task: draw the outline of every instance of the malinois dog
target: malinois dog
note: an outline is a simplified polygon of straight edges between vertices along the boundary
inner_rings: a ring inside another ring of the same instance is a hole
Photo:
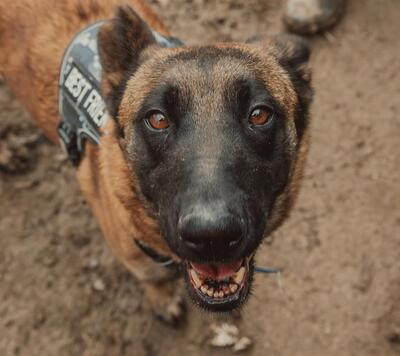
[[[81,142],[78,158],[74,156],[80,186],[98,221],[112,251],[141,282],[155,312],[168,321],[178,320],[183,313],[182,298],[176,275],[183,275],[189,294],[195,303],[211,311],[229,311],[242,305],[248,297],[254,270],[255,253],[260,244],[287,216],[297,194],[308,145],[308,113],[312,95],[308,67],[309,49],[301,39],[287,35],[256,37],[244,43],[224,43],[200,46],[185,45],[171,37],[161,21],[142,0],[36,0],[0,1],[0,74],[51,141],[58,142],[62,118],[59,113],[61,63],[65,62],[66,50],[76,34],[101,20],[92,50],[99,59],[101,78],[99,87],[106,110],[102,111],[97,93],[88,94],[93,87],[68,60],[64,85],[71,101],[73,96],[98,124],[98,142],[88,134]]]

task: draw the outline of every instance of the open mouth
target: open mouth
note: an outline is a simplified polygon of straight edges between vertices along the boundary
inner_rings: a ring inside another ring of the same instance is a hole
[[[251,258],[245,258],[242,260],[226,264],[203,264],[187,262],[187,280],[193,296],[196,302],[207,309],[221,311],[228,311],[238,307],[245,299],[248,293],[253,271],[251,262]]]

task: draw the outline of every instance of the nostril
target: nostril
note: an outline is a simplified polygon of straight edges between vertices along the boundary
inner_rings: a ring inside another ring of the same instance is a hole
[[[194,239],[193,237],[185,235],[185,237],[182,237],[182,235],[179,235],[179,239],[190,248],[193,249],[198,249],[203,247],[203,243],[202,241],[198,239]]]
[[[244,232],[242,221],[240,218],[230,214],[226,214],[218,216],[212,215],[207,215],[191,214],[181,218],[179,224],[179,239],[185,246],[193,250],[203,250],[212,251],[216,249],[227,249],[235,248],[239,245],[243,238]]]

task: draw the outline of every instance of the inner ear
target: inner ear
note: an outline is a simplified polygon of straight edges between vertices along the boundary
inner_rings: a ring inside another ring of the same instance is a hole
[[[150,28],[130,6],[126,5],[117,8],[114,18],[103,25],[99,31],[98,40],[98,49],[103,72],[102,75],[102,87],[103,95],[107,105],[108,110],[112,117],[116,118],[119,105],[126,83],[129,77],[138,67],[140,56],[144,49],[150,45],[157,43]]]

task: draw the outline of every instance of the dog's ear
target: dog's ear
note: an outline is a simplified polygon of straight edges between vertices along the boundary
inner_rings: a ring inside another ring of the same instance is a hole
[[[302,79],[309,82],[312,78],[307,74],[308,68],[307,64],[310,57],[310,49],[306,40],[299,36],[287,34],[280,34],[276,35],[269,35],[260,37],[260,36],[250,38],[247,42],[261,47],[276,57],[280,64],[291,71],[297,71]]]
[[[117,8],[114,18],[103,25],[100,30],[98,37],[98,47],[100,59],[103,71],[103,94],[105,98],[108,109],[113,118],[117,118],[117,112],[126,82],[131,74],[136,70],[139,64],[140,56],[144,49],[150,45],[156,43],[155,39],[150,28],[129,5],[125,5]]]
[[[298,111],[296,115],[296,127],[300,140],[307,125],[308,110],[313,96],[313,91],[311,87],[311,71],[308,65],[311,51],[306,40],[299,36],[286,34],[280,34],[261,37],[255,37],[248,40],[247,43],[253,44],[261,47],[273,55],[277,59],[280,64],[288,73],[296,91],[299,101]]]

